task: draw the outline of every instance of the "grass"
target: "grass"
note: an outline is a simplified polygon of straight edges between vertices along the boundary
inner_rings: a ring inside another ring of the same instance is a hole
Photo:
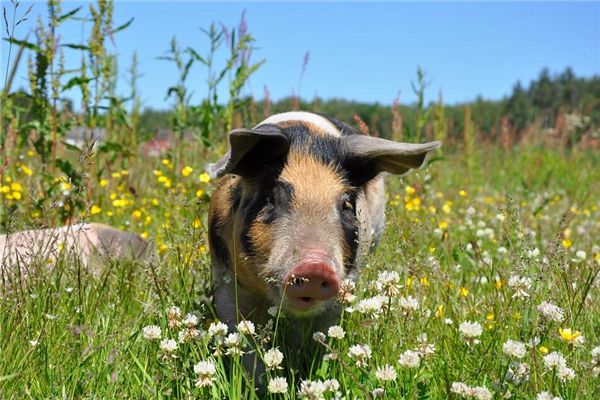
[[[593,363],[591,350],[599,345],[600,308],[598,304],[600,259],[599,156],[580,152],[564,154],[542,148],[517,148],[507,153],[491,146],[475,150],[472,170],[460,152],[450,153],[427,168],[404,178],[388,177],[388,223],[382,242],[366,263],[354,292],[355,298],[339,322],[346,336],[307,343],[325,350],[311,362],[311,372],[303,374],[293,369],[291,350],[278,343],[284,355],[282,368],[268,373],[270,378],[285,377],[289,386],[285,394],[266,394],[274,398],[299,398],[301,380],[326,381],[324,397],[371,398],[384,389],[383,398],[486,398],[485,390],[462,390],[455,382],[487,388],[493,396],[532,399],[545,390],[565,399],[593,397],[597,388],[600,358]],[[215,354],[215,339],[206,333],[212,321],[210,261],[206,249],[206,212],[212,186],[200,165],[176,166],[169,161],[135,159],[125,168],[106,169],[74,186],[64,175],[56,174],[55,207],[40,210],[35,204],[41,161],[33,151],[1,173],[0,202],[4,226],[13,229],[58,221],[75,198],[83,204],[74,219],[103,222],[135,232],[154,241],[159,258],[153,263],[115,261],[96,276],[65,257],[50,271],[42,260],[29,276],[2,287],[0,295],[0,398],[249,398],[256,397],[237,355]],[[161,327],[161,337],[177,340],[177,349],[170,353],[159,350],[159,340],[145,340],[142,328],[151,325]],[[272,327],[257,327],[256,334],[242,337],[243,351],[251,351],[246,344],[257,341],[261,353],[269,349]],[[563,321],[550,323],[537,308],[544,300],[563,309]],[[575,374],[570,380],[566,368],[547,369],[543,358],[560,351]],[[204,370],[208,386],[195,387],[200,375],[193,368],[201,361],[211,361],[216,368],[214,375]],[[522,360],[506,354],[502,349],[508,338],[526,344]],[[482,335],[467,339],[458,326],[465,321],[479,323]],[[357,344],[370,346],[371,355],[358,367],[359,356],[349,356],[350,349]],[[375,372],[386,364],[394,367],[397,377],[389,382],[380,379]],[[182,322],[188,312],[200,318],[197,325]],[[192,337],[196,328],[198,338],[179,342],[180,331]],[[166,315],[173,305],[180,307],[182,316]],[[221,341],[221,354],[232,349]],[[519,293],[518,276],[526,279]],[[396,275],[379,276],[384,271],[395,271]],[[324,389],[314,382],[312,389]]]

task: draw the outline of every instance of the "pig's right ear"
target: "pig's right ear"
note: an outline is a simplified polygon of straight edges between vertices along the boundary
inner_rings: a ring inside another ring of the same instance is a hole
[[[229,150],[223,157],[213,164],[209,165],[208,170],[209,174],[214,178],[222,176],[226,174],[235,174],[245,177],[251,176],[262,169],[268,167],[276,160],[288,151],[290,143],[287,137],[283,134],[277,126],[273,125],[262,125],[253,129],[237,129],[233,130],[228,134]]]

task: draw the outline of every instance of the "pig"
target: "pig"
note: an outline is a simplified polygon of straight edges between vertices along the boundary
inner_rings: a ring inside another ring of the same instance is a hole
[[[109,226],[97,223],[81,223],[55,228],[24,231],[10,234],[0,234],[0,255],[1,273],[3,280],[10,280],[16,271],[22,276],[27,275],[32,264],[36,262],[40,262],[49,268],[53,267],[57,259],[62,255],[76,258],[81,265],[93,273],[99,272],[101,264],[108,259],[119,258],[136,259],[148,259],[153,254],[148,242],[134,234],[122,231]]]
[[[385,221],[384,173],[401,174],[423,165],[427,154],[440,146],[439,142],[420,144],[399,143],[358,133],[347,124],[328,116],[307,112],[288,112],[271,116],[251,129],[235,129],[228,134],[229,150],[223,157],[208,167],[216,181],[209,208],[208,236],[215,287],[215,307],[218,318],[233,329],[238,321],[245,319],[264,324],[269,318],[268,308],[279,305],[295,327],[292,331],[325,329],[339,318],[341,308],[335,297],[345,279],[356,280],[362,260],[380,239]]]

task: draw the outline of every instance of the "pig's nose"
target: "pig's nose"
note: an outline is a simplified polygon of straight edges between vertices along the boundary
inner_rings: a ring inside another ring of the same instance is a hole
[[[340,283],[335,270],[329,265],[322,261],[311,260],[302,262],[293,268],[288,277],[287,281],[286,294],[296,307],[303,309],[308,309],[318,302],[324,300],[332,299],[339,291]]]

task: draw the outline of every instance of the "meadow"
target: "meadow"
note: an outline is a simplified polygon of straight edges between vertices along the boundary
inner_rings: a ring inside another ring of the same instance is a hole
[[[43,398],[144,398],[403,399],[591,399],[600,387],[600,196],[600,158],[597,151],[565,141],[559,147],[535,140],[507,145],[476,136],[478,110],[462,105],[459,135],[450,137],[443,104],[423,105],[424,85],[415,85],[419,100],[402,126],[399,108],[392,111],[401,128],[386,135],[407,142],[438,138],[446,142],[425,167],[404,177],[386,177],[387,226],[381,242],[368,259],[356,284],[345,283],[338,297],[344,308],[339,324],[305,338],[305,346],[320,349],[303,372],[297,352],[280,340],[287,316],[275,308],[272,321],[262,327],[245,321],[233,333],[215,319],[207,238],[207,211],[214,183],[204,169],[225,152],[225,134],[230,128],[260,122],[257,103],[241,94],[246,81],[261,64],[248,61],[253,38],[240,27],[229,37],[213,25],[205,31],[212,53],[203,56],[193,49],[181,49],[174,38],[165,61],[174,63],[181,75],[167,94],[174,103],[168,112],[174,146],[159,156],[145,154],[140,147],[149,132],[142,132],[136,59],[132,60],[130,96],[120,98],[114,90],[118,70],[106,41],[129,23],[113,27],[111,1],[90,5],[90,42],[57,46],[59,25],[84,11],[60,9],[60,2],[49,2],[49,22],[36,32],[35,40],[16,40],[14,20],[5,25],[18,62],[22,52],[28,52],[29,89],[12,92],[8,70],[2,95],[0,151],[0,233],[80,222],[101,222],[138,234],[153,244],[157,258],[145,261],[112,260],[100,271],[88,271],[64,252],[55,258],[41,253],[26,275],[3,266],[0,287],[0,399]],[[245,352],[256,352],[267,366],[264,395],[258,394],[239,360]],[[190,104],[186,78],[196,65],[208,68],[215,74],[207,81],[206,98],[199,104]],[[76,146],[64,140],[72,127],[106,130],[105,140]],[[63,51],[81,55],[82,65],[78,71],[65,71]],[[72,89],[81,91],[81,111],[64,101],[62,92]],[[293,98],[288,107],[324,111],[317,102],[308,106]],[[225,51],[226,64],[217,67],[211,60],[218,51]],[[357,115],[354,121],[364,133],[374,127]],[[227,87],[228,98],[218,98],[218,85]],[[528,130],[542,136],[542,127],[532,123]],[[261,110],[267,115],[272,106],[266,98]],[[417,82],[424,82],[420,68]]]

